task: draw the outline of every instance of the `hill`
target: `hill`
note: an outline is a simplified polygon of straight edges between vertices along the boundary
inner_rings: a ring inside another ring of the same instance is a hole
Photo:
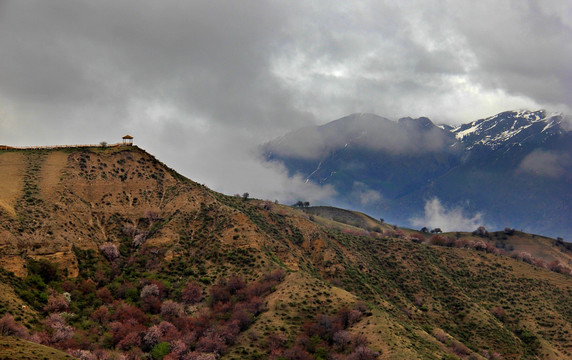
[[[292,132],[263,145],[261,150],[269,161],[283,162],[290,174],[300,174],[313,183],[332,185],[338,194],[331,202],[385,218],[388,222],[417,227],[419,221],[412,220],[424,218],[424,207],[429,200],[437,198],[446,209],[464,209],[465,216],[471,218],[476,214],[481,214],[481,225],[501,229],[507,226],[528,232],[566,238],[572,233],[570,218],[572,211],[572,133],[565,116],[541,111],[509,111],[456,127],[435,124],[427,118],[404,118],[394,121],[372,114],[353,114],[321,126],[311,127]],[[431,224],[428,219],[426,224],[419,226],[444,227],[444,224]],[[470,230],[465,227],[449,230]]]
[[[184,178],[138,147],[96,148],[0,151],[0,197],[1,285],[6,295],[0,299],[0,335],[16,335],[87,358],[111,358],[124,354],[131,358],[197,359],[202,358],[247,359],[277,358],[296,359],[359,359],[448,358],[561,359],[572,358],[572,278],[565,267],[556,272],[480,245],[472,234],[452,235],[457,242],[441,243],[424,233],[387,226],[363,214],[329,208],[297,209],[267,201],[222,195]],[[534,253],[543,249],[551,256],[565,257],[565,249],[542,238],[534,246],[526,245]],[[515,244],[532,236],[519,233],[506,237]]]
[[[33,359],[37,359],[70,360],[75,358],[61,351],[55,349],[17,338],[9,337],[0,337],[0,359],[20,360]]]

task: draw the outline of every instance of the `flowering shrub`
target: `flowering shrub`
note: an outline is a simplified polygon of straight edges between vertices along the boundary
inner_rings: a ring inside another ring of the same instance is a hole
[[[108,260],[113,262],[114,261],[120,257],[120,253],[116,245],[110,242],[107,243],[103,244],[99,247],[99,248],[101,252]]]
[[[28,337],[28,333],[27,329],[23,326],[17,323],[14,318],[11,314],[8,313],[3,315],[0,319],[0,336],[13,336],[26,339]]]

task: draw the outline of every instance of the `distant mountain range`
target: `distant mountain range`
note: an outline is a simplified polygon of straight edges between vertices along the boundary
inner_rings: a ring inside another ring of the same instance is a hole
[[[394,121],[372,114],[353,114],[324,125],[303,128],[271,141],[262,146],[267,161],[282,161],[292,176],[297,172],[313,183],[333,186],[337,193],[333,203],[369,213],[395,223],[413,226],[412,219],[423,217],[425,203],[436,197],[445,208],[462,208],[468,217],[480,213],[482,223],[495,228],[510,227],[547,235],[568,237],[572,236],[572,133],[569,120],[564,115],[539,111],[509,111],[456,127],[435,124],[428,118],[404,118]],[[430,227],[438,224],[425,224]]]

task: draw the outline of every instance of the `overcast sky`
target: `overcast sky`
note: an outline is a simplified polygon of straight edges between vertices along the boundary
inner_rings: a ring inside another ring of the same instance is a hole
[[[316,1],[308,0],[266,1],[234,0],[223,1],[121,0],[74,1],[52,0],[0,1],[0,144],[18,145],[117,142],[127,132],[135,137],[135,143],[191,179],[228,194],[248,192],[257,197],[287,201],[300,197],[316,201],[331,194],[331,189],[314,187],[297,178],[287,178],[282,168],[262,164],[255,156],[256,145],[303,126],[325,123],[355,112],[369,112],[390,118],[427,116],[437,123],[459,124],[512,109],[545,109],[569,113],[572,106],[572,2],[568,0]]]

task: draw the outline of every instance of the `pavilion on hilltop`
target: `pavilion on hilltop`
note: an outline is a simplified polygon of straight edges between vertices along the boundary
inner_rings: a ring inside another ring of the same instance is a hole
[[[124,135],[122,139],[123,139],[123,145],[129,146],[133,145],[133,136],[129,135]]]

